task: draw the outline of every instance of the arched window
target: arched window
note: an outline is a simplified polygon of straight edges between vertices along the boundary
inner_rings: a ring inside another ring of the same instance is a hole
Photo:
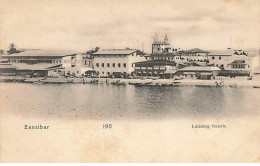
[[[124,63],[123,66],[126,67],[126,63]]]
[[[115,63],[113,63],[112,66],[115,67]]]
[[[118,67],[121,67],[121,65],[122,64],[118,63]]]

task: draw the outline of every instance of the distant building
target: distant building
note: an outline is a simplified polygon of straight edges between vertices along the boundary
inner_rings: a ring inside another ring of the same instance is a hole
[[[155,54],[150,54],[149,59],[152,60],[164,60],[173,61],[177,63],[181,63],[182,62],[181,57],[181,55],[177,53],[153,53]]]
[[[250,71],[252,67],[253,54],[250,54],[250,55],[244,51],[240,50],[236,50],[226,49],[228,50],[216,51],[210,51],[208,61],[209,59],[209,64],[211,64],[224,70],[245,70]]]
[[[99,76],[109,76],[113,75],[117,77],[119,77],[129,75],[133,73],[134,71],[135,63],[138,62],[146,60],[146,59],[143,52],[139,51],[140,50],[125,48],[127,49],[113,49],[101,50],[97,52],[92,54],[94,57],[94,68],[99,74]]]
[[[211,51],[209,54],[209,59],[208,57],[209,63],[210,64],[211,64],[217,67],[219,67],[223,69],[224,69],[228,68],[228,63],[229,65],[232,55],[232,51],[230,50],[226,50],[222,51]]]
[[[183,51],[181,51],[181,57],[184,62],[191,62],[195,61],[200,62],[204,62],[208,61],[208,56],[209,52],[207,51],[202,50],[198,48],[194,48],[189,50]]]
[[[154,42],[152,44],[152,53],[174,53],[180,51],[176,48],[172,48],[167,36],[166,34],[165,37],[163,41],[159,41],[158,38],[157,33],[154,40]]]

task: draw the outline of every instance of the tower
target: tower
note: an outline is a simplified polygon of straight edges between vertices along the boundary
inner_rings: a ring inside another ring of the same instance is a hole
[[[167,53],[171,52],[171,48],[168,38],[167,34],[166,34],[164,39],[163,41],[159,41],[158,38],[157,34],[156,33],[154,40],[154,42],[152,44],[152,53]]]

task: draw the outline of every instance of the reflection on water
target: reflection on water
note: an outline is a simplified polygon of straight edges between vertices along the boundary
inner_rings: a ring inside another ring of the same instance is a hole
[[[154,119],[158,119],[175,117],[200,116],[210,117],[219,116],[233,116],[247,114],[252,115],[257,113],[260,105],[258,101],[260,89],[246,88],[227,88],[197,87],[192,86],[174,87],[137,87],[130,85],[123,86],[111,85],[95,85],[89,84],[85,85],[77,84],[49,84],[45,85],[10,83],[1,83],[0,88],[0,96],[1,104],[6,111],[14,113],[18,116],[27,117],[50,118],[74,118],[107,119],[111,118],[116,119],[130,119],[128,118],[141,119],[147,118]]]

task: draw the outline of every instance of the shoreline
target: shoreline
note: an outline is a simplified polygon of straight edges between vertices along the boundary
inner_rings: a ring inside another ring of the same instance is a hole
[[[250,80],[246,80],[246,78],[233,78],[222,80],[210,80],[188,79],[183,79],[179,80],[169,79],[155,79],[157,80],[149,79],[134,79],[112,78],[86,78],[88,77],[80,78],[76,78],[56,77],[58,78],[52,77],[26,78],[19,76],[0,76],[0,82],[8,82],[29,83],[49,84],[54,83],[52,84],[59,83],[68,84],[66,83],[75,84],[109,84],[121,85],[132,84],[140,84],[145,85],[143,84],[172,85],[170,84],[181,86],[190,86],[211,87],[216,87],[216,82],[218,83],[223,82],[222,88],[223,87],[228,87],[232,85],[236,85],[236,87],[260,87],[260,81]]]

